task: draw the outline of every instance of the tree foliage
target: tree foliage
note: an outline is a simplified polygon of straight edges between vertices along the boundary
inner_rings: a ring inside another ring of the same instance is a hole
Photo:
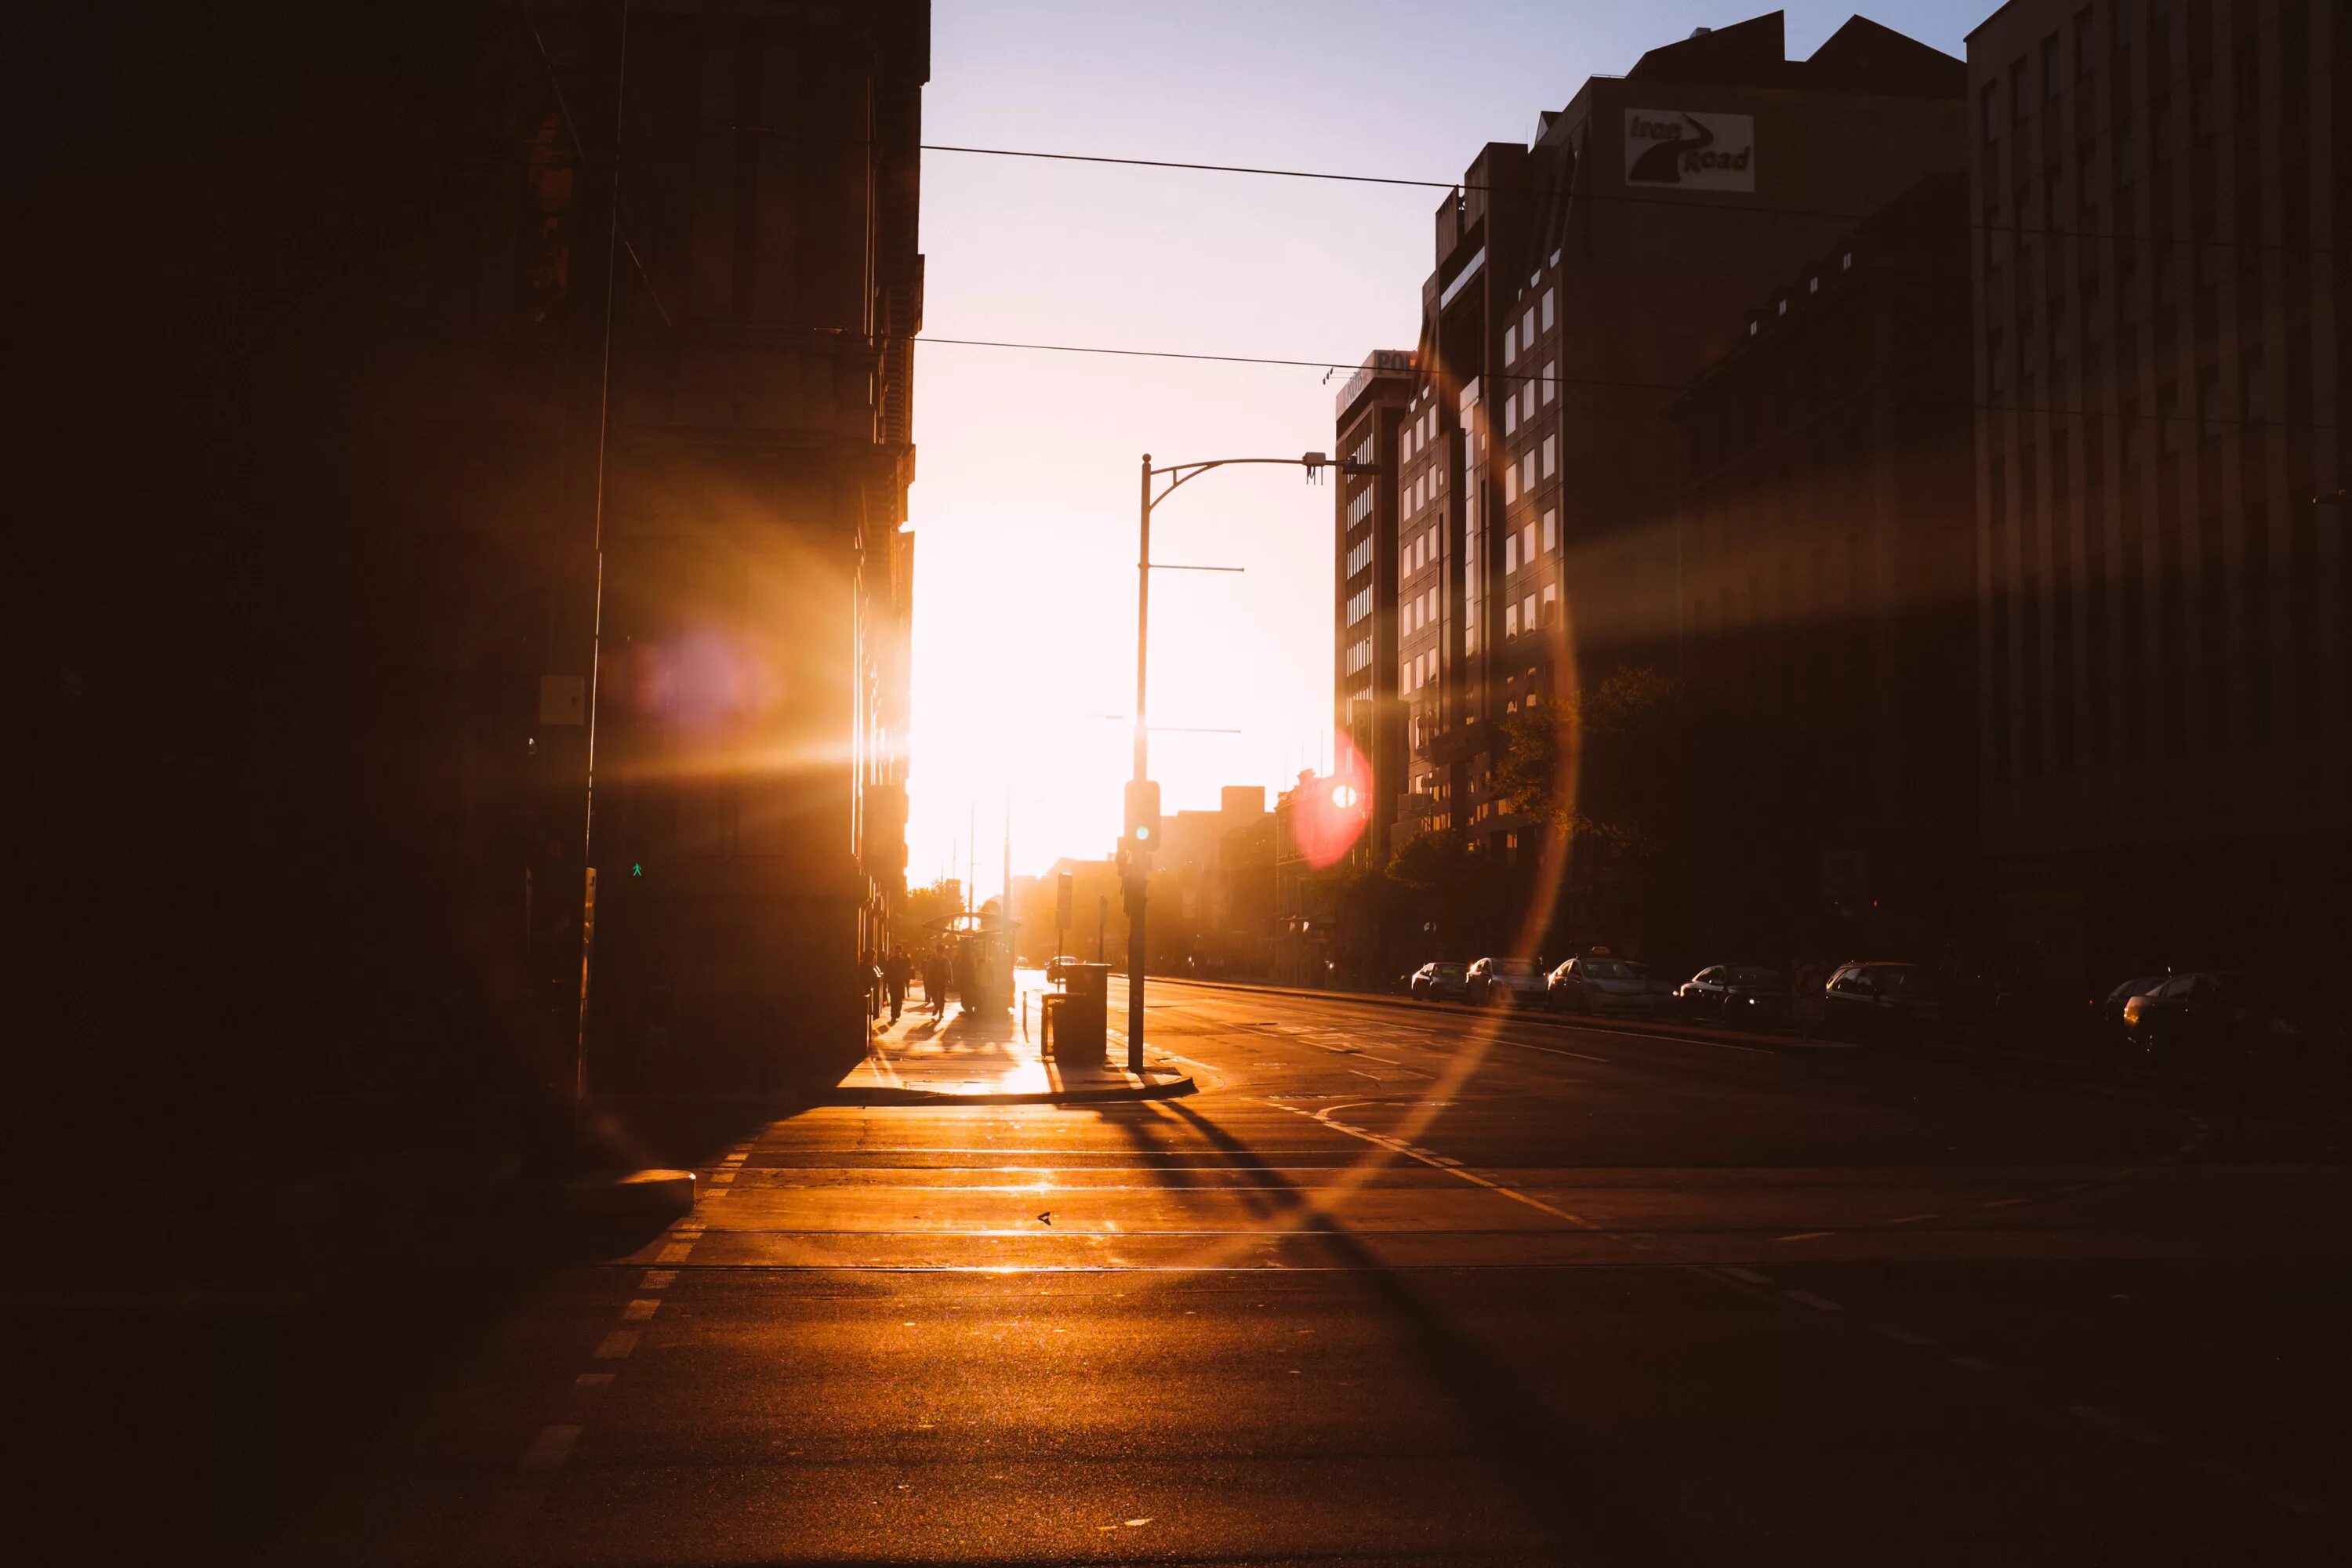
[[[1705,728],[1690,694],[1680,682],[1653,668],[1638,667],[1618,671],[1551,704],[1530,707],[1500,721],[1506,744],[1492,780],[1503,810],[1536,817],[1576,837],[1597,838],[1643,859],[1666,856],[1687,840],[1710,779],[1704,742]]]

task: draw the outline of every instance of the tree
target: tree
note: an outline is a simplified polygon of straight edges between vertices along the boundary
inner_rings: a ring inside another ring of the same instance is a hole
[[[1550,704],[1531,706],[1501,721],[1506,747],[1494,773],[1494,786],[1504,810],[1536,817],[1575,837],[1597,839],[1641,859],[1664,858],[1685,846],[1702,814],[1714,771],[1703,742],[1706,729],[1684,685],[1654,669],[1635,666]]]

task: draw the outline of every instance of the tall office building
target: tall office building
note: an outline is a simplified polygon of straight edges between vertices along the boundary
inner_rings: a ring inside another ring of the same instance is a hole
[[[1403,791],[1405,740],[1398,702],[1400,611],[1399,538],[1397,530],[1398,460],[1405,409],[1412,395],[1413,359],[1408,351],[1375,351],[1336,395],[1336,457],[1345,465],[1370,465],[1370,471],[1340,479],[1335,501],[1335,730],[1353,751],[1353,767],[1370,795],[1365,833],[1352,853],[1359,863],[1377,868],[1387,864],[1397,798]]]
[[[2297,0],[2015,0],[1969,35],[1976,307],[1977,484],[1983,831],[2009,945],[2048,980],[2096,980],[2137,966],[2340,955],[2352,830],[2352,771],[2347,771],[2344,457],[2347,258],[2343,87],[2352,53],[2342,7]]]
[[[1853,18],[1807,59],[1787,59],[1780,12],[1649,51],[1624,78],[1591,78],[1564,110],[1541,115],[1532,144],[1489,143],[1435,213],[1435,267],[1424,283],[1418,377],[1404,425],[1399,498],[1400,693],[1409,749],[1399,831],[1432,826],[1466,833],[1476,847],[1511,860],[1541,841],[1536,826],[1503,814],[1491,792],[1497,721],[1629,663],[1670,664],[1677,628],[1672,540],[1681,452],[1665,405],[1735,333],[1747,308],[1823,253],[1838,236],[1929,172],[1959,167],[1967,153],[1961,63],[1863,18]]]

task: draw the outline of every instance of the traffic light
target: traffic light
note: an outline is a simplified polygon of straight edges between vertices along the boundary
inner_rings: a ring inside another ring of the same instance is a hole
[[[1160,793],[1158,782],[1147,780],[1129,780],[1126,785],[1124,846],[1132,852],[1148,853],[1157,850],[1160,838]]]

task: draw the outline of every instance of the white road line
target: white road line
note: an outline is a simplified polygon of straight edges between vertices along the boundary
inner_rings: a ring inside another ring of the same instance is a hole
[[[1927,1337],[1901,1328],[1882,1324],[1877,1331],[1897,1342],[1915,1347],[1932,1347],[1937,1342]]]
[[[579,1373],[575,1378],[575,1386],[586,1389],[595,1389],[607,1386],[614,1382],[615,1373],[591,1372]]]
[[[635,1331],[619,1330],[608,1333],[597,1346],[593,1352],[594,1360],[614,1360],[626,1358],[635,1347],[639,1337]]]
[[[722,1185],[731,1184],[736,1178],[736,1171],[722,1169],[713,1173],[709,1179],[710,1183]]]
[[[1793,1242],[1828,1237],[1839,1233],[1832,1231],[1812,1231],[1782,1236],[1777,1238],[1780,1242]]]
[[[525,1471],[542,1472],[554,1469],[564,1462],[583,1428],[577,1425],[551,1425],[541,1428],[521,1458],[520,1466]]]
[[[622,1318],[623,1321],[638,1322],[649,1321],[654,1317],[660,1304],[659,1299],[641,1299],[630,1300],[625,1308]]]
[[[1440,1157],[1421,1152],[1396,1140],[1330,1120],[1334,1111],[1351,1108],[1347,1105],[1331,1107],[1319,1113],[1310,1113],[1285,1104],[1276,1108],[1321,1123],[1336,1131],[1381,1146],[1587,1230],[1598,1232],[1602,1227],[1587,1219],[1461,1166],[1439,1163]],[[1648,1243],[1635,1239],[1631,1245],[1645,1248]],[[1371,1104],[1379,1101],[1362,1101],[1355,1104]]]
[[[1548,1054],[1559,1055],[1607,1065],[1612,1063],[1613,1059],[1591,1055],[1561,1047],[1539,1045],[1528,1042],[1497,1042]]]
[[[1839,1303],[1809,1292],[1794,1289],[1783,1289],[1781,1293],[1789,1299],[1819,1310],[1829,1312],[1843,1312],[1845,1309]]]
[[[2133,1443],[2144,1446],[2158,1446],[2168,1441],[2164,1435],[2092,1405],[2075,1405],[2067,1407],[2068,1412],[2082,1420]]]
[[[707,1202],[725,1199],[732,1189],[723,1187],[714,1187],[700,1194],[702,1200]]]
[[[1975,1206],[1989,1208],[1993,1208],[2020,1205],[2034,1201],[2030,1197],[2012,1197],[2004,1199],[1985,1201]]]
[[[1940,1217],[1939,1214],[1929,1213],[1911,1215],[1887,1220],[1882,1223],[1887,1226],[1924,1222]]]
[[[645,1290],[658,1290],[665,1289],[674,1283],[677,1276],[677,1271],[673,1269],[657,1269],[646,1271],[640,1282],[639,1289]]]
[[[676,1264],[687,1261],[692,1250],[693,1243],[689,1241],[670,1244],[662,1247],[656,1257],[656,1261],[666,1264]]]

